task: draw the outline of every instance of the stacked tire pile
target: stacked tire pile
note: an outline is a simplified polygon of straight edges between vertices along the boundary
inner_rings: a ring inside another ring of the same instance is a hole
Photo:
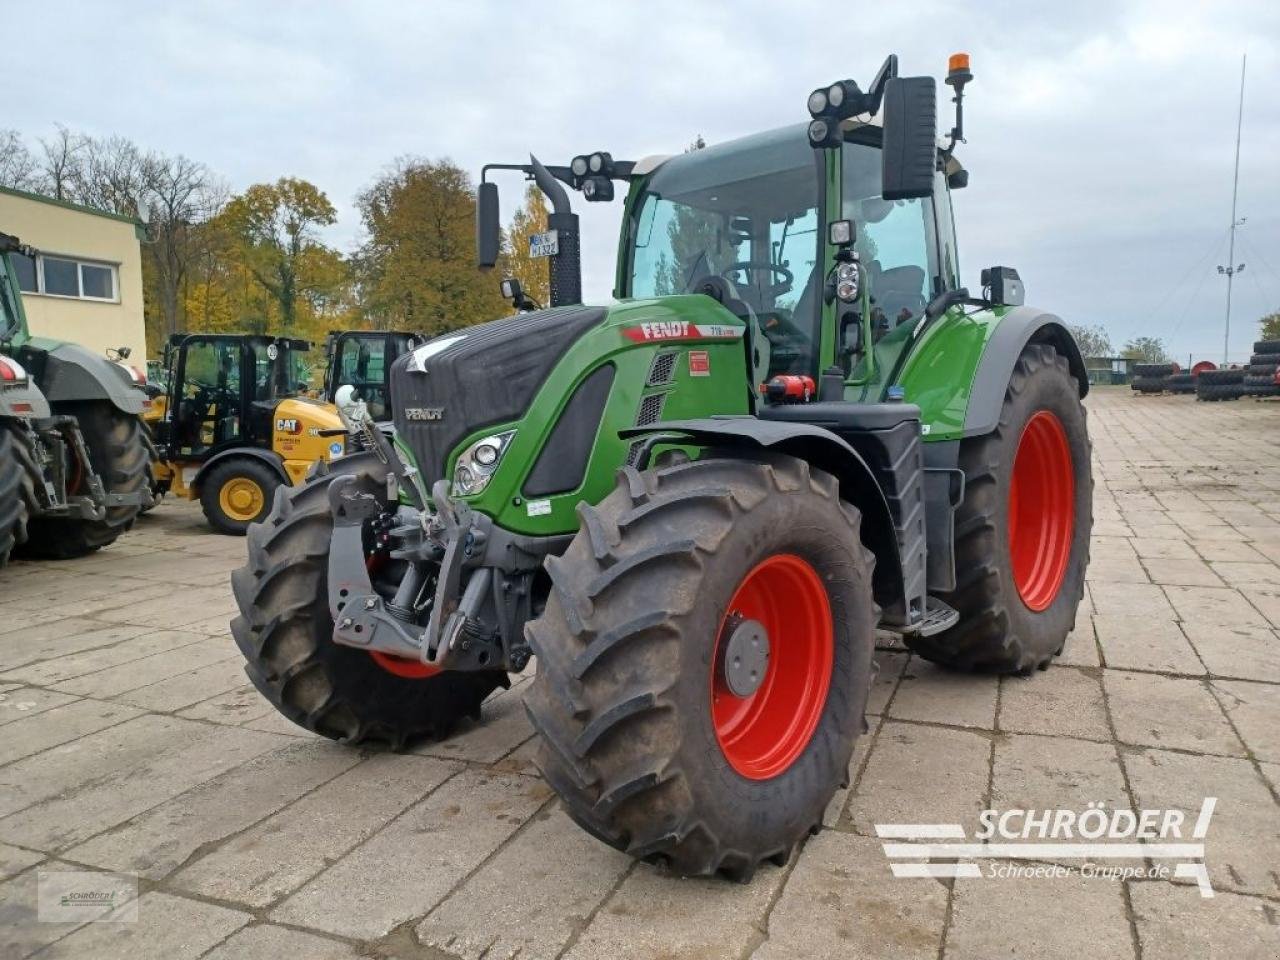
[[[1189,372],[1175,372],[1165,378],[1165,388],[1168,393],[1185,395],[1190,394],[1195,394],[1197,376]]]
[[[1247,370],[1243,372],[1242,384],[1244,396],[1267,397],[1280,396],[1280,383],[1277,379],[1277,372],[1280,368],[1280,340],[1265,340],[1255,342],[1253,355]]]
[[[1140,363],[1134,365],[1134,374],[1131,384],[1131,389],[1141,394],[1158,394],[1167,389],[1167,379],[1179,373],[1179,367],[1175,364],[1152,364]]]
[[[1195,390],[1197,400],[1211,401],[1235,400],[1245,395],[1246,388],[1244,384],[1245,369],[1231,369],[1207,370],[1200,373],[1196,379]]]

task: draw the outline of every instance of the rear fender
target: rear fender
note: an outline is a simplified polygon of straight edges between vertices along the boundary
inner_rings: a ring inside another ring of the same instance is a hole
[[[123,367],[77,344],[61,343],[46,350],[28,346],[21,349],[23,363],[28,364],[27,354],[31,356],[30,364],[34,376],[50,403],[106,400],[126,414],[139,415],[145,410],[146,392],[135,384]]]
[[[1062,320],[1056,316],[1030,307],[1016,307],[1003,317],[988,341],[976,370],[964,423],[964,436],[980,436],[991,432],[997,425],[1008,385],[1020,354],[1030,343],[1044,343],[1052,346],[1067,359],[1071,374],[1076,378],[1081,398],[1088,392],[1088,379],[1084,361],[1076,341]]]
[[[807,423],[759,420],[753,417],[726,417],[720,418],[674,421],[620,431],[623,438],[651,437],[650,449],[663,443],[688,444],[733,455],[765,450],[792,456],[836,477],[840,485],[841,498],[857,507],[862,513],[861,540],[876,556],[873,585],[876,602],[884,611],[886,621],[897,622],[906,618],[902,562],[892,513],[870,465],[844,440],[829,430]]]
[[[0,418],[46,418],[50,416],[50,407],[42,392],[29,380],[27,383],[17,386],[12,385],[0,387]]]

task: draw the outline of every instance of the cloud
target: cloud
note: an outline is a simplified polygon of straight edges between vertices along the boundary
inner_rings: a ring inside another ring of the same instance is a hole
[[[549,162],[598,148],[623,158],[680,150],[699,132],[712,142],[803,119],[804,96],[815,86],[846,75],[868,80],[888,52],[898,52],[905,72],[941,74],[953,48],[971,52],[976,76],[965,101],[968,142],[960,151],[973,180],[955,199],[964,276],[973,285],[980,267],[1003,262],[1020,268],[1032,301],[1075,322],[1104,323],[1117,342],[1140,333],[1166,336],[1177,354],[1220,356],[1224,283],[1214,272],[1228,225],[1239,55],[1250,53],[1239,210],[1246,218],[1235,257],[1250,264],[1237,283],[1231,352],[1247,356],[1258,315],[1280,307],[1280,183],[1274,172],[1280,133],[1280,5],[1256,0],[1221,6],[1189,2],[911,3],[854,6],[812,2],[526,4],[483,0],[454,4],[384,3],[133,3],[125,12],[90,3],[62,3],[56,17],[31,4],[6,11],[8,34],[23,39],[10,50],[5,123],[35,137],[58,122],[204,160],[239,188],[286,174],[307,177],[328,192],[342,218],[330,239],[348,249],[360,236],[353,197],[399,155],[449,156],[473,172],[488,161],[521,160],[531,150]],[[582,204],[585,287],[595,299],[609,296],[620,203],[607,209]]]

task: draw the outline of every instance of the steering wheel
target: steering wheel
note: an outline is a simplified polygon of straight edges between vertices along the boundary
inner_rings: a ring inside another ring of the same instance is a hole
[[[734,263],[725,268],[721,273],[725,278],[737,283],[733,278],[733,274],[750,270],[765,270],[780,278],[780,282],[770,285],[770,292],[771,297],[791,288],[794,283],[794,273],[786,267],[779,264],[763,261],[748,260]],[[738,285],[750,287],[749,282]]]

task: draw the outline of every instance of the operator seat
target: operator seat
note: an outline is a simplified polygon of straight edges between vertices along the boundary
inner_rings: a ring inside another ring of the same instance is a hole
[[[927,303],[924,294],[925,270],[918,266],[909,264],[879,271],[873,282],[872,293],[876,306],[880,307],[892,327],[922,315]]]

